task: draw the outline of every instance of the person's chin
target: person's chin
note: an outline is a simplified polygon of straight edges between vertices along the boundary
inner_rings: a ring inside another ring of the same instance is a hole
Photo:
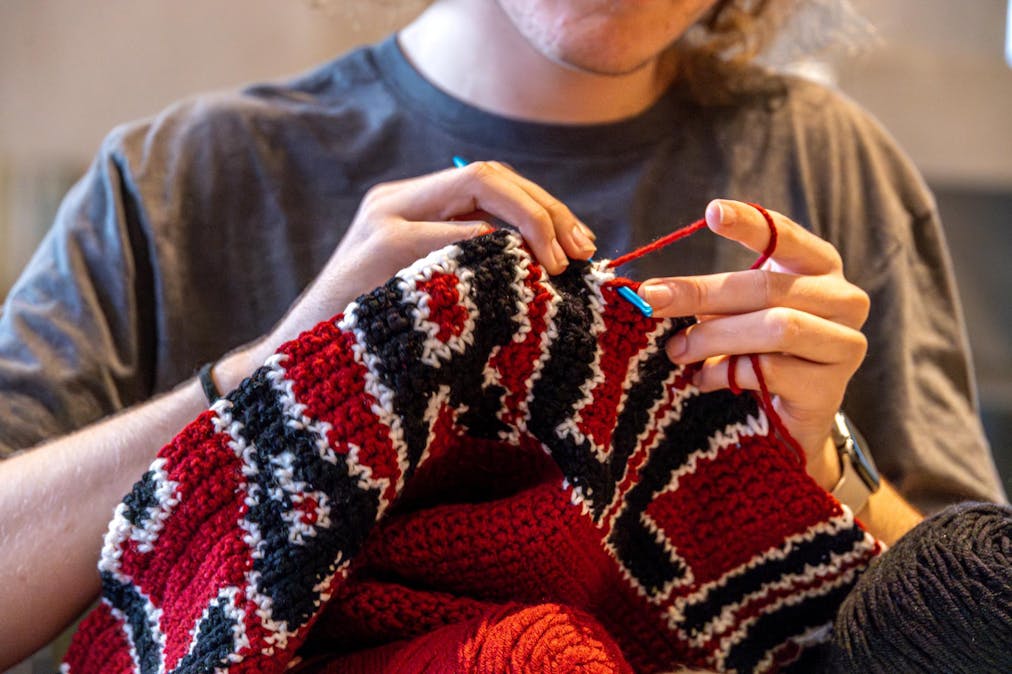
[[[620,77],[633,74],[652,63],[656,57],[652,56],[646,57],[626,55],[620,56],[615,56],[603,53],[591,53],[587,51],[568,51],[548,56],[556,63],[570,69],[588,74],[609,77]]]

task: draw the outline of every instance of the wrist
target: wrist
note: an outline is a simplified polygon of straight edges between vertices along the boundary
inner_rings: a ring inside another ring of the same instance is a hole
[[[266,340],[261,340],[230,352],[214,363],[210,372],[212,378],[217,387],[218,391],[224,394],[238,387],[246,377],[250,376],[273,352],[264,345]]]
[[[856,514],[862,512],[866,507],[870,499],[880,488],[881,480],[871,455],[866,450],[864,440],[852,426],[844,413],[840,411],[835,416],[830,436],[835,447],[839,463],[840,475],[839,480],[831,490],[832,495],[842,503],[850,507],[851,511]]]
[[[809,475],[824,489],[831,492],[838,483],[841,476],[841,467],[837,448],[831,436],[827,436],[814,456],[809,456],[807,468]]]

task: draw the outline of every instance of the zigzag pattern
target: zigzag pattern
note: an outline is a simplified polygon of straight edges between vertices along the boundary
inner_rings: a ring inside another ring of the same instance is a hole
[[[754,397],[721,392],[700,395],[682,367],[671,364],[662,350],[666,339],[692,321],[647,319],[618,297],[617,288],[630,283],[608,272],[605,263],[575,263],[559,277],[547,278],[514,233],[502,231],[435,251],[350,305],[343,313],[286,344],[249,379],[189,425],[166,447],[116,511],[102,550],[103,603],[81,625],[62,669],[67,672],[284,672],[332,597],[351,606],[379,586],[349,576],[358,557],[378,560],[399,539],[431,547],[440,535],[400,538],[391,511],[405,491],[436,479],[435,465],[452,465],[463,448],[541,447],[552,463],[528,508],[569,523],[564,532],[590,565],[574,585],[522,590],[491,566],[445,579],[524,606],[557,601],[576,633],[640,671],[657,671],[681,664],[736,672],[774,671],[825,639],[837,606],[881,545],[856,525],[852,515],[808,478],[790,451],[780,446]],[[427,633],[425,644],[446,646],[458,671],[477,671],[453,625],[464,617],[533,615],[523,610],[485,613],[487,604],[426,597],[430,607],[455,605],[445,628]],[[483,503],[452,511],[503,525],[503,537],[537,541],[545,524],[538,517],[520,522]],[[527,541],[528,567],[549,563],[552,554]],[[452,565],[457,558],[419,550],[407,557],[421,564],[427,553]],[[622,652],[601,641],[609,634]]]

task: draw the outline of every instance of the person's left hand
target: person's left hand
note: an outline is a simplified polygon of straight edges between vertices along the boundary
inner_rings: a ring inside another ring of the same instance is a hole
[[[758,361],[778,415],[806,452],[809,472],[824,488],[831,489],[840,471],[828,436],[835,412],[840,408],[848,382],[864,358],[868,344],[860,329],[869,314],[869,296],[844,277],[841,258],[834,247],[783,215],[770,211],[778,231],[778,243],[770,260],[759,269],[702,276],[652,279],[642,283],[639,292],[660,317],[695,315],[700,321],[673,337],[665,347],[672,361],[681,364],[703,362],[693,382],[704,392],[729,387],[728,366],[731,355],[758,354]],[[705,209],[708,228],[757,252],[763,251],[770,240],[769,228],[760,211],[746,203],[716,199]],[[748,358],[737,358],[735,372],[736,384],[742,389],[759,390],[759,382]]]

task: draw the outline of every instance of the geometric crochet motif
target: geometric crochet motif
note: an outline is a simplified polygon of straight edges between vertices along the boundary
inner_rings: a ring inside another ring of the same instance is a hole
[[[691,369],[669,362],[662,345],[693,320],[646,318],[616,292],[630,281],[615,277],[604,261],[574,262],[559,276],[548,278],[515,233],[502,230],[437,250],[288,344],[169,443],[116,510],[101,554],[102,601],[80,626],[64,663],[64,672],[333,671],[660,671],[684,665],[720,671],[776,671],[827,640],[836,609],[880,547],[846,509],[809,478],[794,453],[779,441],[756,397],[724,391],[702,394],[691,384]]]

